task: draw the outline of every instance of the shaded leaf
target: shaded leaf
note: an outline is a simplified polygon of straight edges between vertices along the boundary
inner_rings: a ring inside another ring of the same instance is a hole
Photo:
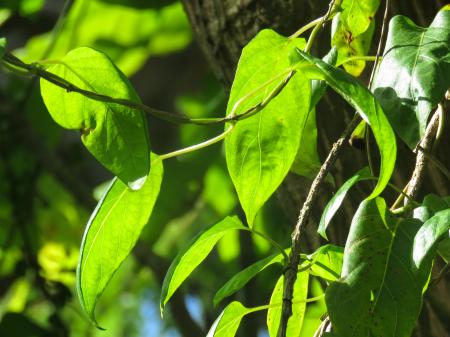
[[[286,337],[299,337],[303,323],[306,309],[306,302],[308,290],[309,273],[305,271],[297,273],[297,278],[295,282],[292,303],[292,315],[289,319],[286,333]],[[267,315],[267,324],[270,337],[277,337],[281,317],[284,282],[284,276],[281,276],[277,282],[274,289],[270,300],[269,309]]]
[[[162,313],[164,307],[173,294],[192,272],[209,254],[220,239],[228,232],[232,230],[244,230],[246,229],[235,215],[234,217],[227,217],[218,223],[206,229],[197,235],[186,248],[177,255],[173,261],[165,277],[162,287],[160,302],[160,307]]]
[[[428,262],[430,256],[435,250],[440,240],[446,236],[448,237],[450,229],[450,208],[439,212],[425,222],[416,235],[414,239],[413,259],[417,268],[422,268],[423,264]]]
[[[410,336],[420,312],[422,301],[422,291],[428,279],[431,267],[430,261],[420,269],[416,268],[412,259],[413,239],[421,225],[420,221],[412,219],[398,220],[389,214],[384,200],[380,198],[363,201],[353,219],[346,245],[341,279],[328,287],[326,293],[327,308],[333,325],[334,332],[340,336],[386,336],[399,337]]]
[[[358,113],[366,122],[371,127],[380,152],[381,160],[379,179],[375,188],[369,198],[375,197],[382,192],[388,183],[394,169],[397,151],[395,135],[380,105],[367,88],[362,85],[353,77],[343,71],[332,66],[298,49],[297,52],[308,61],[316,65],[315,69],[304,69],[313,78],[318,78],[323,79],[352,106],[356,109]]]
[[[283,254],[275,254],[253,264],[241,271],[235,275],[223,286],[218,290],[214,297],[213,301],[215,306],[219,303],[225,298],[233,294],[239,290],[243,287],[254,277],[259,273],[271,265],[283,262]]]
[[[450,85],[450,11],[442,10],[437,15],[429,27],[425,28],[417,26],[408,17],[396,16],[390,22],[388,35],[384,55],[375,79],[373,88],[375,95],[379,100],[393,126],[400,137],[412,150],[424,134],[430,112],[443,98]]]
[[[41,78],[41,94],[52,118],[60,125],[65,128],[81,131],[81,138],[84,144],[97,160],[131,188],[138,189],[142,186],[149,171],[150,162],[149,155],[150,149],[145,115],[140,111],[116,104],[95,101],[77,93],[68,93],[63,89]],[[89,48],[83,47],[71,51],[62,59],[61,64],[56,64],[47,70],[84,89],[117,98],[128,99],[139,103],[139,98],[128,80],[105,54]]]
[[[353,186],[359,181],[371,176],[370,168],[366,167],[357,172],[354,176],[349,179],[340,187],[336,193],[328,203],[323,211],[317,231],[323,238],[328,239],[326,234],[326,230],[332,219],[342,204],[349,190]]]
[[[250,309],[243,306],[240,302],[234,301],[228,305],[216,320],[213,324],[206,337],[234,337],[242,319],[245,315],[254,311],[254,309]]]
[[[225,139],[227,166],[249,224],[251,226],[258,211],[281,183],[289,171],[297,153],[309,110],[310,92],[310,84],[308,79],[303,76],[296,74],[279,94],[259,113],[247,119],[239,121],[231,134]],[[305,45],[304,39],[296,39],[290,40],[271,30],[266,29],[261,31],[243,50],[233,84],[228,104],[227,113],[234,111],[235,105],[244,97],[267,82],[279,76],[279,80],[274,81],[263,90],[260,90],[240,105],[235,112],[239,114],[262,101],[276,87],[281,83],[292,67],[292,58],[295,46],[301,48]]]
[[[120,180],[115,178],[101,199],[88,222],[81,245],[80,259],[77,269],[77,289],[82,308],[88,315],[91,321],[96,322],[94,312],[97,301],[103,292],[114,273],[129,254],[135,245],[143,228],[149,219],[159,192],[163,174],[162,162],[153,154],[152,158],[153,164],[146,181],[140,190],[136,191],[131,190]]]

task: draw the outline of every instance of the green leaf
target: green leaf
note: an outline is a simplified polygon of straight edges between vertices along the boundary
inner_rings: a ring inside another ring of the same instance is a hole
[[[332,45],[338,48],[338,63],[351,57],[366,55],[370,48],[372,38],[375,26],[375,22],[374,17],[380,4],[380,0],[343,0],[341,4],[342,12],[335,16],[333,22],[332,41]],[[365,67],[365,61],[354,61],[343,64],[346,71],[355,76],[359,76]]]
[[[362,85],[353,77],[343,71],[332,66],[298,49],[297,52],[308,61],[316,65],[316,69],[311,69],[305,68],[305,72],[315,79],[323,79],[352,106],[353,106],[371,128],[380,151],[381,163],[379,179],[375,188],[368,198],[374,198],[382,192],[388,183],[394,169],[397,151],[395,135],[380,105],[367,88]]]
[[[241,271],[235,275],[226,283],[218,290],[214,297],[213,301],[215,307],[219,303],[225,298],[233,294],[242,288],[254,277],[259,273],[268,267],[276,263],[283,263],[283,254],[274,254],[253,264]]]
[[[234,217],[227,217],[218,223],[206,229],[197,235],[186,248],[177,255],[173,261],[165,277],[162,287],[160,302],[160,307],[162,313],[164,307],[173,294],[193,271],[209,254],[220,239],[228,232],[232,230],[247,230],[235,215]]]
[[[375,95],[379,100],[394,128],[404,142],[413,150],[424,133],[430,112],[443,98],[450,85],[450,11],[444,10],[439,12],[429,27],[425,28],[417,26],[408,17],[396,16],[390,21],[389,31],[384,54],[373,86]]]
[[[313,263],[310,269],[310,274],[330,281],[334,281],[339,278],[341,274],[343,259],[343,248],[335,245],[327,244],[319,248],[312,254],[307,257]]]
[[[419,219],[423,222],[426,222],[428,220],[438,212],[450,208],[450,201],[448,198],[444,198],[440,197],[435,194],[427,194],[424,198],[422,205],[414,209],[413,214],[413,218]]]
[[[439,212],[425,222],[416,235],[414,239],[413,259],[417,268],[422,268],[423,263],[427,263],[431,254],[434,252],[440,240],[446,236],[448,237],[450,229],[450,208]]]
[[[297,273],[297,278],[295,282],[292,303],[292,315],[289,319],[287,328],[286,337],[300,337],[300,332],[302,327],[306,309],[306,302],[308,290],[309,273],[305,271]],[[267,315],[267,324],[270,337],[277,337],[281,317],[284,282],[284,276],[281,276],[277,282],[274,289],[270,300],[269,309]]]
[[[371,176],[370,168],[366,167],[357,172],[354,176],[349,179],[340,187],[336,193],[328,203],[325,208],[322,214],[317,232],[324,238],[328,240],[326,233],[326,230],[332,219],[342,204],[349,190],[353,186],[359,181]]]
[[[79,94],[67,92],[63,89],[41,78],[41,94],[52,118],[62,127],[80,131],[82,140],[87,149],[108,169],[132,189],[139,189],[143,184],[150,167],[149,150],[150,152],[146,120],[142,111],[134,110],[121,105],[96,101]],[[47,70],[84,89],[117,98],[128,99],[139,103],[139,98],[128,80],[104,53],[85,47],[72,50],[61,61]]]
[[[309,111],[310,93],[310,85],[309,80],[297,73],[279,94],[261,111],[254,116],[238,122],[234,130],[225,140],[227,165],[231,177],[237,191],[240,202],[245,212],[248,224],[252,226],[257,212],[281,183],[289,171],[296,156]],[[262,101],[276,87],[281,83],[292,67],[292,57],[296,47],[301,48],[305,45],[304,39],[296,39],[290,40],[271,30],[266,29],[262,31],[244,48],[239,62],[228,105],[227,113],[234,111],[238,114]],[[278,77],[278,79],[246,100],[235,109],[235,105],[244,97],[254,91],[265,83]]]
[[[7,44],[6,38],[0,38],[0,58],[3,57],[4,54],[6,50],[6,42]]]
[[[399,337],[410,336],[420,312],[422,301],[422,291],[428,279],[431,268],[430,261],[420,269],[416,268],[413,261],[413,238],[421,226],[421,222],[413,219],[401,220],[395,218],[388,212],[385,201],[380,198],[363,201],[353,219],[345,248],[342,276],[340,280],[331,284],[326,290],[326,301],[334,332],[340,336],[386,336]]]
[[[213,324],[206,337],[234,337],[242,319],[246,315],[254,311],[254,309],[250,309],[243,306],[240,302],[235,301],[230,303],[219,316]]]
[[[130,189],[120,180],[115,178],[92,214],[85,231],[81,246],[80,258],[77,270],[77,289],[82,308],[88,315],[91,321],[96,324],[94,312],[96,304],[111,278],[115,272],[134,247],[144,226],[148,222],[160,189],[163,173],[162,163],[156,156],[152,155],[152,166],[146,181],[140,190],[136,191]]]

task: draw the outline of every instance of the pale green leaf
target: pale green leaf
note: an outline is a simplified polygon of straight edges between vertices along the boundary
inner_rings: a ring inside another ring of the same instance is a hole
[[[245,212],[249,225],[252,225],[257,212],[282,182],[289,171],[295,158],[306,123],[309,110],[310,94],[310,83],[306,77],[296,74],[279,94],[261,111],[254,116],[238,122],[234,130],[225,140],[227,165],[231,177],[237,191],[240,202]],[[266,29],[262,31],[244,48],[239,62],[228,105],[227,113],[233,111],[238,114],[259,103],[277,86],[281,83],[292,67],[292,58],[295,47],[302,48],[305,44],[304,39],[296,39],[290,40],[271,30]],[[235,109],[237,102],[257,89],[257,92],[246,100]],[[257,88],[274,79],[276,79],[262,90]]]
[[[215,321],[209,331],[206,337],[234,337],[238,328],[243,317],[249,313],[253,312],[255,310],[244,307],[240,302],[234,301],[228,305]]]
[[[77,93],[67,92],[63,89],[41,78],[41,94],[52,118],[60,125],[65,128],[80,131],[82,140],[87,149],[108,169],[120,179],[134,189],[140,188],[144,182],[150,166],[149,151],[150,153],[146,119],[144,113],[121,105],[96,101]],[[83,89],[112,97],[131,100],[139,103],[139,98],[128,80],[106,55],[93,49],[82,47],[69,52],[59,63],[49,68],[48,71],[59,76]]]
[[[344,251],[342,247],[337,246],[329,244],[319,247],[313,254],[308,256],[308,258],[312,264],[310,268],[310,274],[330,281],[334,281],[340,277],[342,268],[343,260],[343,255]]]
[[[209,254],[220,239],[228,232],[234,230],[245,230],[246,228],[242,224],[237,217],[227,217],[216,224],[206,229],[196,236],[188,246],[175,257],[165,277],[162,287],[160,302],[160,307],[162,313],[164,307],[173,294],[193,271]]]
[[[82,308],[88,315],[91,321],[96,322],[94,312],[96,304],[112,276],[132,250],[143,228],[149,220],[151,214],[160,189],[163,173],[162,163],[156,156],[152,156],[153,163],[146,182],[139,191],[130,190],[120,179],[115,178],[102,198],[91,216],[85,231],[81,246],[80,260],[77,269],[77,289]]]

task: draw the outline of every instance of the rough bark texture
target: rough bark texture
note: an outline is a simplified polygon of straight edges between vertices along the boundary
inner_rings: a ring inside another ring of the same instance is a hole
[[[323,14],[327,9],[328,1],[324,0],[183,0],[184,6],[193,27],[198,43],[217,76],[225,86],[226,90],[230,89],[236,67],[242,48],[259,30],[269,27],[287,35],[291,34],[301,26]],[[426,298],[423,312],[415,336],[440,337],[450,336],[449,318],[450,306],[447,278],[441,285],[431,290]],[[353,113],[335,94],[328,94],[318,108],[319,144],[319,150],[324,158],[333,142],[349,122]],[[438,9],[447,3],[442,0],[402,0],[391,1],[390,16],[400,14],[410,17],[419,25],[428,26]],[[279,189],[277,195],[284,210],[294,225],[299,208],[302,204],[310,185],[310,181],[291,174]],[[344,154],[337,163],[333,173],[338,187],[358,168],[367,165],[366,152],[347,148]],[[367,191],[359,191],[361,195],[356,195],[344,203],[344,208],[340,212],[340,216],[333,225],[329,236],[334,243],[344,244],[349,224],[354,211],[353,206],[361,200],[362,196],[367,195]],[[394,173],[393,182],[398,186],[404,186],[409,178],[414,166],[415,157],[406,147],[400,144],[398,156],[401,160],[401,167]],[[449,184],[441,174],[428,164],[426,180],[420,194],[431,191],[443,195],[449,195]],[[315,248],[320,242],[314,226],[308,226],[303,245],[306,250]],[[317,223],[324,205],[330,197],[330,193],[322,193],[309,222]],[[450,143],[448,135],[440,144],[436,156],[449,167],[448,150]],[[312,50],[317,55],[323,55],[329,45],[329,32],[325,29],[316,45],[321,47]],[[378,15],[377,22],[381,22],[382,9]],[[378,37],[380,27],[378,25],[375,37]],[[375,147],[371,153],[376,153]],[[362,77],[367,78],[367,74]]]

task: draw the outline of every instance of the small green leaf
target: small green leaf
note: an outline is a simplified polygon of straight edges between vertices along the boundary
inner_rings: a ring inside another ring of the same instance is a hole
[[[337,246],[329,244],[319,247],[313,254],[307,256],[313,263],[310,269],[310,274],[330,281],[334,281],[340,277],[342,268],[343,260],[343,255],[344,251],[342,247]]]
[[[255,310],[244,307],[240,302],[235,301],[230,303],[219,316],[213,324],[206,337],[234,337],[242,319],[246,315],[254,311]]]
[[[150,166],[149,153],[150,152],[146,120],[145,116],[142,111],[135,110],[121,105],[96,101],[77,93],[71,93],[41,78],[41,93],[48,110],[53,119],[64,128],[80,131],[82,140],[87,149],[109,170],[132,189],[138,189],[143,185]],[[128,80],[104,53],[91,49],[83,47],[71,51],[62,59],[61,63],[50,67],[48,71],[59,76],[83,89],[116,98],[128,99],[139,103],[139,98]]]
[[[160,307],[162,313],[164,307],[173,294],[193,271],[209,254],[220,239],[228,232],[232,230],[247,230],[242,224],[236,216],[233,217],[227,217],[218,223],[204,230],[195,237],[185,250],[181,251],[174,259],[165,277],[162,287],[160,302]]]
[[[7,44],[6,38],[0,38],[0,58],[3,57],[4,54],[6,50],[6,42]]]
[[[218,290],[214,297],[213,301],[215,306],[219,303],[225,298],[233,294],[239,290],[243,287],[254,277],[259,273],[271,265],[283,262],[283,254],[275,254],[253,264],[241,271],[235,275],[223,286]]]
[[[130,189],[120,180],[115,178],[98,204],[89,221],[85,231],[81,246],[80,258],[77,270],[77,289],[82,308],[88,315],[91,321],[96,324],[94,312],[97,301],[103,292],[114,273],[129,254],[137,241],[142,230],[148,221],[151,214],[160,189],[163,173],[162,163],[156,156],[152,155],[153,165],[146,181],[140,190],[136,191]]]
[[[416,235],[414,239],[413,259],[417,268],[422,268],[423,262],[428,262],[430,254],[432,254],[440,240],[446,235],[449,236],[450,226],[450,208],[439,212],[425,222]]]
[[[361,180],[365,179],[371,175],[370,170],[367,166],[359,171],[352,177],[345,182],[339,189],[326,206],[322,214],[317,232],[324,238],[327,239],[326,230],[336,212],[337,212],[351,187]]]
[[[292,303],[292,315],[288,322],[286,337],[298,337],[302,327],[306,309],[306,302],[308,290],[309,273],[305,271],[297,273],[297,278],[295,282]],[[281,317],[283,297],[284,281],[284,275],[278,279],[278,280],[274,288],[270,301],[267,317],[267,324],[270,337],[277,337]]]
[[[308,61],[315,65],[315,69],[304,68],[306,73],[314,79],[323,79],[352,106],[353,106],[371,128],[379,148],[381,159],[381,163],[379,179],[375,188],[368,198],[374,198],[382,192],[388,183],[394,169],[397,151],[395,135],[380,105],[368,89],[361,84],[353,77],[341,70],[329,65],[321,60],[314,57],[297,49],[297,52]]]
[[[414,209],[413,214],[413,218],[419,219],[423,222],[426,222],[428,220],[438,212],[450,208],[450,200],[447,198],[443,198],[431,193],[426,195],[423,200],[422,205]]]
[[[429,27],[425,28],[415,25],[408,17],[396,16],[390,21],[388,35],[384,55],[374,82],[373,90],[396,131],[404,142],[413,150],[424,133],[430,112],[443,98],[450,84],[450,12],[445,10],[439,12]]]
[[[248,222],[251,227],[257,212],[282,182],[289,171],[296,156],[309,111],[310,93],[310,82],[306,77],[296,74],[278,95],[261,111],[254,116],[238,122],[234,130],[225,140],[227,166]],[[306,42],[302,39],[288,39],[269,29],[264,29],[243,49],[228,103],[227,114],[233,111],[237,114],[241,113],[264,100],[271,91],[281,84],[284,78],[292,68],[292,62],[298,62],[298,58],[295,54],[295,47],[303,48]],[[258,92],[251,96],[236,108],[237,102],[256,90]],[[267,87],[258,90],[262,85],[274,79]],[[294,61],[291,56],[296,56]]]

